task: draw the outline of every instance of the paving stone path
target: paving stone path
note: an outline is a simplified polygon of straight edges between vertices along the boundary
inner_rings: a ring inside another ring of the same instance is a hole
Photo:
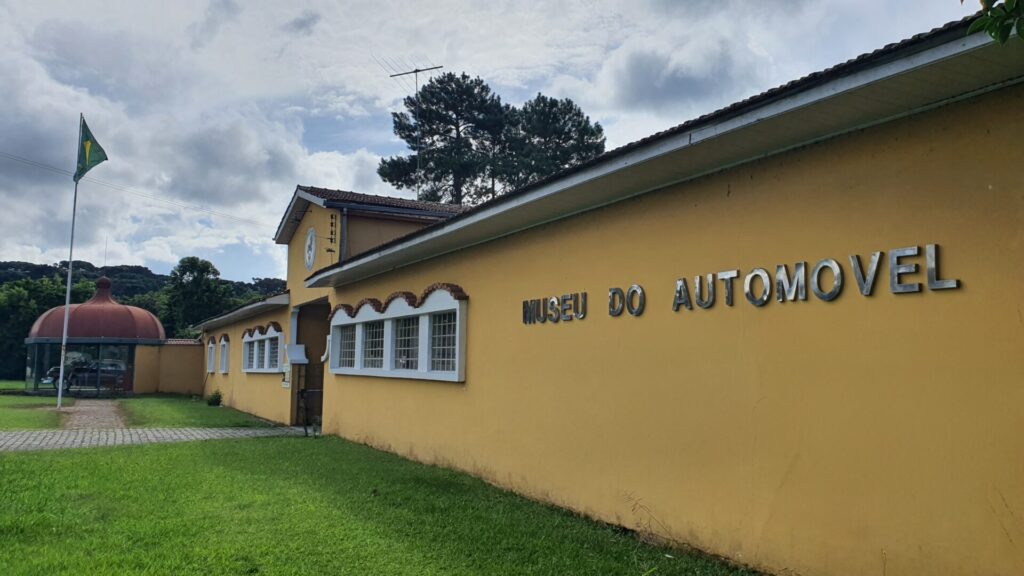
[[[290,427],[275,427],[271,428],[104,428],[16,431],[0,431],[0,452],[78,448],[156,443],[182,442],[187,441],[303,435],[302,429]]]
[[[71,406],[60,410],[64,416],[62,420],[62,428],[69,429],[91,429],[95,428],[104,429],[125,428],[125,422],[116,402],[112,400],[79,399]]]
[[[74,405],[60,410],[64,416],[61,430],[0,431],[0,452],[41,450],[177,442],[204,440],[303,435],[303,428],[285,427],[261,428],[126,428],[124,419],[114,400],[78,399]]]

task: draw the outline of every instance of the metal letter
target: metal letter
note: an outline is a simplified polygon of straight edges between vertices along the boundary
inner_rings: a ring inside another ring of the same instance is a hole
[[[621,316],[625,306],[625,297],[623,291],[619,288],[610,288],[608,298],[609,304],[609,315],[613,317]]]
[[[546,323],[547,319],[546,302],[540,299],[531,300],[531,305],[535,319],[539,323]]]
[[[945,280],[938,278],[937,261],[937,256],[938,244],[926,244],[926,257],[927,281],[929,290],[955,289],[959,288],[959,279]]]
[[[698,306],[706,310],[714,305],[715,297],[714,274],[707,274],[706,278],[707,294],[706,300],[702,296],[702,277],[698,275],[694,279],[694,297]]]
[[[733,306],[733,280],[738,277],[740,271],[735,269],[719,272],[717,275],[718,280],[723,281],[725,289],[725,301],[727,306]]]
[[[528,300],[524,300],[522,304],[523,323],[527,325],[535,323],[535,319],[533,315],[532,302]]]
[[[889,251],[889,261],[890,285],[891,291],[895,294],[920,292],[921,288],[920,283],[900,283],[900,277],[903,274],[909,274],[917,272],[918,264],[900,264],[899,259],[903,257],[914,256],[918,255],[919,250],[917,246],[895,249]]]
[[[842,290],[843,286],[843,279],[842,270],[838,263],[833,259],[824,259],[817,262],[812,270],[811,277],[812,290],[816,297],[824,301],[831,301],[838,297]],[[834,278],[832,289],[828,292],[823,291],[820,284],[820,272],[827,267],[832,271]]]
[[[574,301],[575,317],[579,320],[586,318],[587,308],[587,292],[584,291],[576,296],[579,296]]]
[[[786,265],[778,265],[776,271],[776,283],[777,299],[780,303],[786,300],[792,301],[798,299],[802,301],[806,299],[806,262],[799,262],[795,264],[794,274],[791,280],[788,274],[788,269]]]
[[[547,302],[547,310],[549,321],[553,323],[557,323],[560,319],[560,303],[558,297],[550,297]]]
[[[560,304],[561,321],[571,321],[573,317],[571,312],[573,296],[569,294],[561,295]]]
[[[645,306],[645,294],[643,288],[637,284],[633,284],[627,291],[625,297],[625,303],[628,313],[635,317],[639,316],[643,313]],[[637,302],[636,305],[633,304],[634,294],[637,298]]]
[[[676,285],[673,304],[673,311],[678,311],[679,307],[682,306],[689,310],[693,309],[690,299],[688,286],[687,286],[685,278],[681,278],[676,281]]]
[[[757,307],[763,306],[770,300],[771,282],[768,272],[761,268],[755,268],[744,278],[744,290],[747,300],[753,305]],[[760,297],[755,298],[752,291],[752,281],[755,276],[761,279],[763,286],[763,292]]]
[[[850,255],[849,260],[860,291],[863,296],[870,296],[873,290],[881,252],[877,251],[872,253],[866,277],[862,272],[859,255]]]

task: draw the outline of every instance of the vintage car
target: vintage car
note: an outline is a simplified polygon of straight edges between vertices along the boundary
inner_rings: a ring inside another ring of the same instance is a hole
[[[106,388],[110,389],[125,388],[126,369],[123,362],[114,360],[102,360],[98,361],[75,362],[65,370],[64,381],[64,389],[68,390],[73,387],[78,388]],[[54,366],[47,371],[47,380],[54,382],[58,381],[60,366]]]

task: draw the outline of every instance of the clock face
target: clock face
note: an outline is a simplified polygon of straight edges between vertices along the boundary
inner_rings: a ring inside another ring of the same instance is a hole
[[[316,234],[314,228],[310,228],[307,233],[305,245],[304,258],[304,263],[307,270],[312,271],[316,253]]]

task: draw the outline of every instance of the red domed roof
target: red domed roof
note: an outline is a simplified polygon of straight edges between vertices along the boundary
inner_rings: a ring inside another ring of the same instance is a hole
[[[141,308],[119,304],[111,296],[111,280],[103,276],[96,283],[96,291],[93,297],[85,303],[70,305],[68,331],[68,338],[89,339],[117,339],[162,340],[166,337],[162,324],[153,314]],[[32,326],[28,338],[62,338],[64,315],[64,305],[50,309],[41,315]]]

